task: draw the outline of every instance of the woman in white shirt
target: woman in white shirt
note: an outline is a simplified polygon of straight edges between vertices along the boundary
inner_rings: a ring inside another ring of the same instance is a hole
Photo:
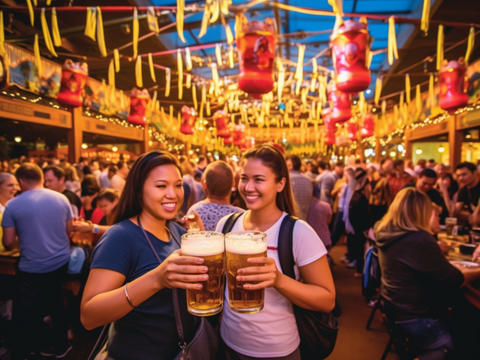
[[[284,275],[281,270],[278,255],[278,238],[280,225],[285,216],[295,215],[294,204],[286,162],[282,154],[271,145],[263,145],[247,151],[244,157],[245,161],[241,171],[241,177],[238,188],[249,209],[238,219],[231,231],[258,230],[267,233],[268,257],[255,257],[248,260],[254,266],[238,270],[237,281],[245,281],[244,288],[252,290],[266,288],[264,309],[256,314],[238,314],[225,305],[220,330],[225,346],[225,355],[228,360],[265,359],[300,360],[299,346],[300,340],[293,311],[292,303],[307,309],[328,312],[333,309],[335,301],[335,288],[327,260],[325,247],[315,232],[305,221],[297,220],[293,234],[293,246],[296,280]],[[216,230],[221,232],[228,216],[220,220]],[[225,303],[228,304],[228,291],[225,291]]]

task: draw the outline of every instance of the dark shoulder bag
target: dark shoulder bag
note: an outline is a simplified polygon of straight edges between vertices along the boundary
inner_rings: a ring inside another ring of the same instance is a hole
[[[230,233],[232,229],[238,219],[243,213],[235,213],[230,216],[227,219],[222,230],[222,233],[225,234]]]
[[[339,326],[337,318],[331,313],[327,313],[305,309],[293,304],[293,308],[296,320],[300,338],[300,350],[302,360],[313,360],[324,359],[331,354],[335,346]],[[297,218],[286,216],[282,222],[280,229],[278,243],[278,253],[281,267],[284,274],[295,279],[294,267],[295,263],[293,253],[293,231]]]
[[[199,325],[192,340],[187,344],[185,340],[185,336],[183,328],[180,304],[181,302],[185,310],[187,307],[185,298],[180,299],[178,289],[172,289],[173,304],[179,342],[180,352],[173,360],[210,360],[215,359],[219,344],[218,335],[208,321],[203,317],[195,317],[197,323],[198,320]],[[160,264],[161,261],[150,240],[142,226],[139,217],[137,217],[138,224],[150,246]],[[172,231],[172,236],[175,241],[180,246],[179,242],[175,237],[174,233]]]

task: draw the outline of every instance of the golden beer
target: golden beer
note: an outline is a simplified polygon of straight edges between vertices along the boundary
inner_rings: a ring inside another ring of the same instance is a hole
[[[205,316],[214,315],[220,312],[223,308],[224,284],[225,279],[224,250],[224,235],[220,233],[207,231],[199,232],[186,233],[182,236],[181,249],[182,255],[200,257],[204,259],[204,263],[202,265],[208,267],[208,280],[200,283],[204,286],[199,290],[186,290],[187,300],[187,308],[190,313],[197,316]]]
[[[238,269],[254,266],[258,266],[247,262],[248,259],[254,257],[267,257],[267,251],[266,234],[258,231],[244,231],[242,232],[235,232],[229,233],[225,236],[226,248],[227,270],[227,278],[229,301],[230,308],[234,311],[239,313],[250,314],[257,313],[263,309],[264,303],[265,289],[257,290],[247,290],[242,286],[246,283],[236,280]]]

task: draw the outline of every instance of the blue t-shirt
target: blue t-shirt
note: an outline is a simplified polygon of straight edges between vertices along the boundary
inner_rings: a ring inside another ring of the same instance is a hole
[[[108,353],[110,357],[116,360],[129,360],[133,359],[154,360],[171,360],[180,352],[179,341],[176,328],[171,289],[162,289],[122,318],[114,322],[112,334],[109,340]],[[131,282],[160,265],[158,261],[139,227],[129,220],[125,220],[109,228],[100,240],[93,253],[91,268],[102,268],[112,270],[122,274],[126,277],[126,283]],[[146,232],[156,251],[162,261],[174,251],[180,248],[176,241],[172,238],[167,242],[161,241],[151,233]],[[176,224],[170,223],[169,228],[173,236],[179,241],[185,230]],[[178,296],[186,296],[184,292]],[[188,323],[183,325],[188,328]]]
[[[19,241],[20,253],[19,269],[24,272],[35,273],[45,273],[53,271],[66,264],[69,259],[69,240],[66,229],[66,221],[72,219],[72,212],[69,202],[63,194],[47,189],[37,189],[26,191],[8,202],[3,216],[2,227],[15,227]]]

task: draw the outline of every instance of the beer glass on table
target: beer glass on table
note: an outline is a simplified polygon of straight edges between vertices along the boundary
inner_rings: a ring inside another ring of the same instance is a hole
[[[204,286],[199,290],[186,290],[187,298],[187,308],[190,313],[197,316],[205,316],[214,315],[220,312],[223,308],[224,283],[225,279],[224,250],[224,236],[222,233],[207,231],[198,231],[185,234],[181,237],[181,252],[183,256],[192,256],[204,258],[203,266],[208,267],[208,279],[200,284]]]
[[[227,270],[227,282],[230,308],[234,311],[239,313],[250,314],[257,313],[263,309],[264,303],[265,289],[255,290],[246,290],[243,286],[246,282],[236,281],[238,269],[259,265],[248,263],[248,259],[254,257],[267,257],[267,239],[265,233],[258,231],[241,231],[239,232],[232,232],[225,235]]]
[[[454,238],[454,229],[457,224],[457,218],[451,217],[447,217],[445,220],[447,238]]]

